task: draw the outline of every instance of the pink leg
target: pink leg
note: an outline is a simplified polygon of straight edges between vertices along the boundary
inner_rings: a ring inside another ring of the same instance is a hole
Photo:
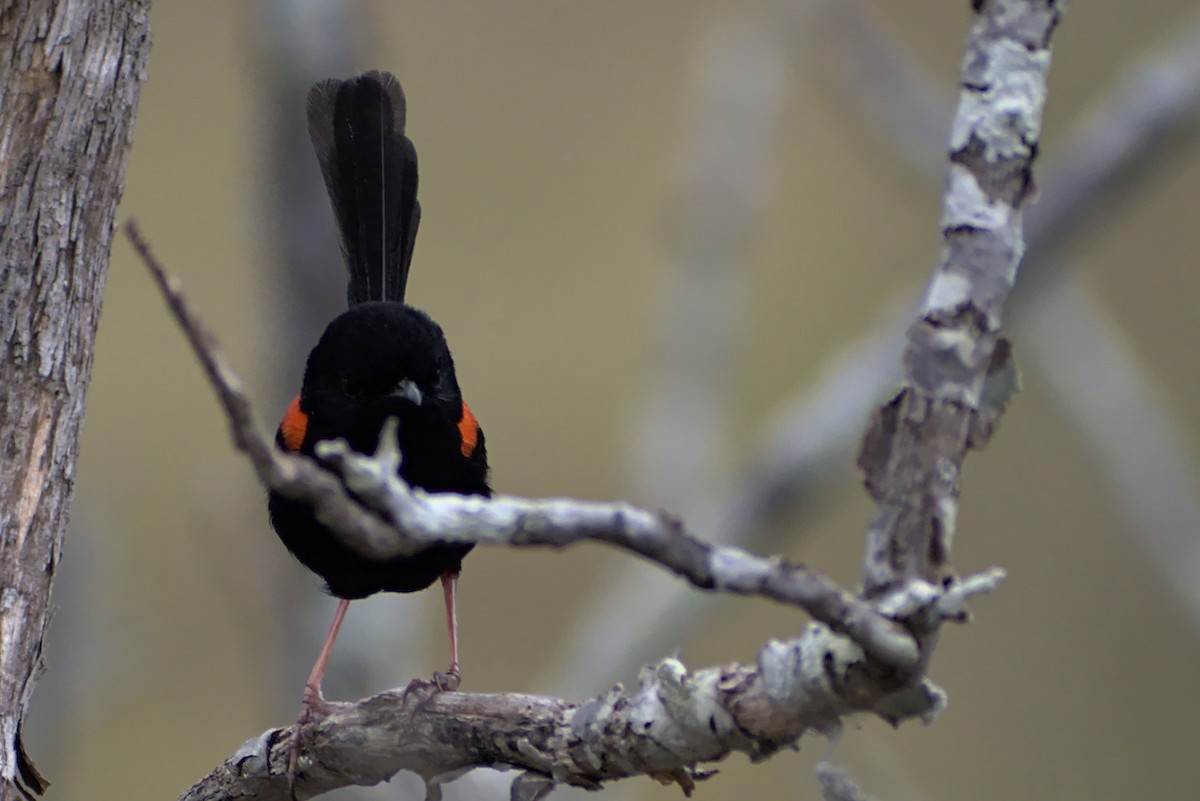
[[[441,577],[446,610],[449,641],[449,667],[443,681],[439,680],[439,685],[444,689],[453,690],[457,688],[461,678],[460,666],[458,656],[458,624],[456,608],[456,593],[458,576],[458,572],[444,573]]]
[[[326,706],[321,693],[321,685],[334,643],[347,612],[349,600],[341,599],[336,610],[324,643],[305,686],[301,712],[293,733],[289,754],[287,776],[291,798],[296,799],[295,785],[298,774],[298,760],[302,730],[304,726],[313,716],[315,712],[321,712]]]
[[[305,685],[305,701],[306,705],[312,700],[321,698],[321,683],[329,660],[333,645],[345,617],[350,600],[341,599],[336,610],[327,635],[316,662]]]

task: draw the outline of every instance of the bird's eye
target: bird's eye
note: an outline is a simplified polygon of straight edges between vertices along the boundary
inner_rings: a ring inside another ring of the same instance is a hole
[[[342,381],[344,394],[350,397],[359,397],[365,394],[365,387],[362,382],[354,378],[344,375]]]

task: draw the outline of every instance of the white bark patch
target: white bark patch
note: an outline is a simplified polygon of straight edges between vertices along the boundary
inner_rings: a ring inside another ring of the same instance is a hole
[[[24,481],[21,488],[16,513],[16,534],[15,549],[20,550],[32,525],[33,519],[39,507],[46,481],[48,462],[46,451],[52,422],[52,414],[43,405],[43,413],[39,418],[35,429]]]

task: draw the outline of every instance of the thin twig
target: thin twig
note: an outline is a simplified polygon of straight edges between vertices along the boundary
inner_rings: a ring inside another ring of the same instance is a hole
[[[915,645],[902,628],[819,572],[775,558],[765,559],[735,548],[710,545],[686,534],[680,525],[664,515],[621,503],[599,503],[564,499],[530,500],[501,495],[488,499],[412,489],[395,474],[398,457],[394,441],[385,436],[375,457],[364,457],[335,442],[319,445],[322,458],[332,467],[340,469],[358,497],[386,511],[399,527],[390,526],[350,498],[341,480],[308,459],[284,453],[267,440],[256,425],[240,381],[204,324],[189,308],[177,283],[164,272],[131,220],[125,230],[162,291],[226,409],[238,448],[248,453],[263,485],[292,498],[312,504],[319,519],[345,543],[371,558],[384,559],[409,554],[436,542],[466,542],[523,547],[559,547],[590,540],[617,546],[659,564],[701,588],[769,598],[805,609],[816,619],[853,638],[870,655],[904,671],[916,662]]]

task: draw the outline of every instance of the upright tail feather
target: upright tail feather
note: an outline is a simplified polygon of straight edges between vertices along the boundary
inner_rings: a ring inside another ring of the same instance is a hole
[[[412,142],[405,136],[406,102],[400,83],[388,72],[371,71],[352,79],[328,79],[313,86],[307,97],[309,131],[333,207],[349,275],[348,299],[351,306],[371,300],[403,301],[408,272],[420,216],[417,198],[417,156]]]

